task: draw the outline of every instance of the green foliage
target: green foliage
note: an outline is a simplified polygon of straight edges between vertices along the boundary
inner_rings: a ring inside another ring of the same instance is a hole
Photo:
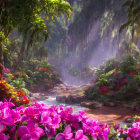
[[[36,85],[40,83],[44,83],[46,87],[46,88],[50,88],[50,87],[55,85],[55,84],[60,82],[60,78],[54,66],[50,65],[49,63],[45,61],[40,61],[36,59],[32,59],[28,61],[24,61],[20,64],[18,69],[16,70],[22,72],[26,74],[28,78],[25,77],[24,80],[26,83],[27,87],[32,87],[30,86]]]
[[[0,11],[0,34],[2,31],[3,35],[1,40],[0,38],[0,45],[3,41],[3,37],[7,38],[11,32],[15,29],[18,31],[19,35],[22,35],[23,42],[22,47],[19,54],[19,59],[17,60],[15,65],[18,65],[23,58],[25,51],[29,49],[29,47],[33,45],[35,41],[43,41],[47,40],[48,36],[48,29],[46,23],[47,22],[49,22],[47,18],[51,18],[53,22],[55,20],[54,18],[62,14],[67,14],[65,15],[69,18],[72,11],[72,9],[69,3],[63,0],[40,0],[42,1],[36,0],[10,0],[8,1],[1,1],[0,4],[1,4]],[[0,63],[3,63],[3,52],[1,52],[0,57]]]
[[[5,77],[7,82],[9,83],[7,84],[13,85],[15,88],[16,89],[18,90],[19,89],[25,93],[26,93],[27,96],[29,93],[29,92],[26,88],[25,78],[26,79],[30,78],[24,73],[24,74],[19,72],[17,73],[13,73],[15,74],[10,73],[6,73]]]
[[[120,32],[126,28],[129,28],[131,31],[131,41],[137,44],[140,36],[140,1],[138,0],[126,0],[124,4],[122,6],[123,8],[127,8],[127,22],[120,27]]]
[[[89,100],[90,99],[100,101],[124,101],[124,100],[129,101],[135,101],[138,97],[139,99],[140,95],[138,94],[140,91],[140,74],[139,72],[140,64],[136,62],[140,62],[140,57],[139,59],[140,53],[137,49],[135,51],[135,47],[131,47],[131,53],[128,53],[124,55],[124,52],[122,53],[123,57],[119,58],[114,58],[107,61],[106,64],[102,65],[99,70],[98,68],[97,75],[97,79],[95,80],[93,85],[88,88],[85,92],[85,94]],[[137,53],[139,55],[133,55]]]
[[[4,32],[0,31],[0,42],[4,42],[8,41],[8,38],[6,38]]]

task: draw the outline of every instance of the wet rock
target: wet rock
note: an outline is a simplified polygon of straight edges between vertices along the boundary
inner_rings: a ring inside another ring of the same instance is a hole
[[[136,107],[136,111],[140,112],[140,104],[137,104]]]
[[[113,102],[104,102],[103,105],[109,107],[116,107],[117,105],[117,103]]]
[[[65,103],[67,98],[66,96],[56,96],[56,101]]]
[[[84,107],[86,107],[92,109],[100,108],[104,105],[102,103],[94,102],[82,102],[80,105]]]
[[[85,97],[84,96],[76,95],[69,95],[66,100],[66,103],[70,103],[71,105],[71,103],[78,104],[84,101],[85,99]]]
[[[133,111],[134,106],[130,104],[127,104],[123,103],[122,106],[128,109],[132,109]]]
[[[134,121],[134,119],[130,118],[128,118],[124,121],[128,123],[133,123]]]
[[[131,110],[140,112],[140,104],[134,103],[132,104],[131,105]]]

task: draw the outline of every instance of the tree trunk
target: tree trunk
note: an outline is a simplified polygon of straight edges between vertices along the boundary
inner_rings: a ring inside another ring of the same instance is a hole
[[[25,41],[23,41],[22,46],[18,55],[18,57],[16,61],[14,66],[13,67],[13,71],[18,67],[23,58],[25,50],[26,44],[25,46]]]
[[[4,64],[3,51],[3,47],[1,43],[0,46],[0,62],[3,66]]]
[[[4,70],[4,62],[3,51],[3,47],[1,43],[0,46],[0,72],[1,76]]]

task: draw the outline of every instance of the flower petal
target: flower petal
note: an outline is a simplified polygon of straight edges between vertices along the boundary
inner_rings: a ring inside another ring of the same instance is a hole
[[[64,131],[64,134],[68,134],[71,133],[71,126],[69,125],[67,126],[66,127]]]
[[[18,136],[20,136],[20,137],[26,134],[29,134],[29,131],[27,127],[25,126],[20,126],[17,132]]]
[[[0,140],[8,140],[9,138],[10,137],[2,133],[0,135]]]
[[[70,134],[65,134],[65,139],[67,140],[71,140],[73,136],[73,133],[68,133]]]
[[[56,135],[55,140],[65,140],[65,137],[63,133],[60,133]]]
[[[80,140],[83,136],[83,130],[78,130],[76,133],[75,138],[76,140]]]
[[[22,140],[31,140],[31,135],[30,134],[26,134],[22,136],[21,139]]]

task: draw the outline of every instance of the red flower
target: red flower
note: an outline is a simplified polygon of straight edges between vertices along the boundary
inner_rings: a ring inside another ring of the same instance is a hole
[[[116,89],[119,90],[123,87],[119,85],[116,85]]]
[[[19,89],[17,93],[19,96],[25,96],[25,93]]]
[[[130,72],[128,73],[132,76],[134,76],[136,75],[132,72]]]
[[[114,74],[114,77],[118,75],[119,73],[117,70]]]
[[[105,93],[104,94],[107,92],[108,86],[101,86],[103,87],[99,87],[101,88],[99,89],[101,93]]]
[[[47,68],[40,67],[39,70],[40,71],[48,71],[50,73],[52,72]]]
[[[122,83],[126,83],[128,80],[126,77],[121,80]]]

